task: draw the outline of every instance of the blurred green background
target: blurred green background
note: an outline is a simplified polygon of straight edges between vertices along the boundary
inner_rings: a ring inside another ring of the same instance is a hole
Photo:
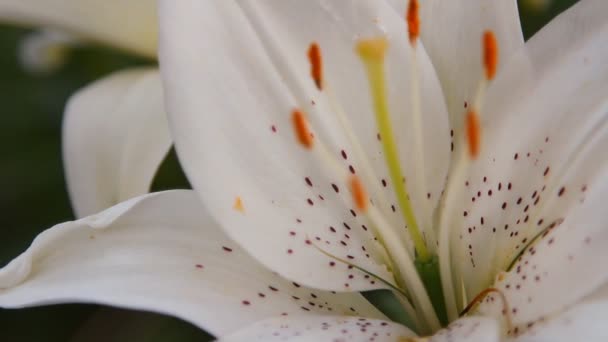
[[[63,108],[68,97],[77,89],[116,70],[137,65],[149,65],[155,62],[133,57],[114,50],[93,46],[78,47],[72,50],[67,64],[56,72],[46,75],[32,75],[23,70],[17,57],[17,46],[28,30],[0,25],[0,88],[0,98],[3,108],[0,119],[0,266],[4,265],[14,257],[27,248],[32,239],[41,231],[63,221],[73,219],[64,181],[61,158],[61,124]],[[183,321],[161,315],[92,305],[69,304],[14,310],[0,310],[0,341],[204,341],[209,339],[208,335]],[[525,37],[529,37],[553,17],[574,3],[576,0],[531,0],[537,3],[550,3],[546,8],[534,7],[520,0],[520,11]],[[181,171],[173,151],[160,169],[153,190],[189,187]]]

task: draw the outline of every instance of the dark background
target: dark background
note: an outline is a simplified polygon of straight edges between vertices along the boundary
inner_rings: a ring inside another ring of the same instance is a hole
[[[65,184],[61,158],[61,124],[63,108],[68,97],[77,89],[116,70],[138,65],[150,65],[155,62],[126,55],[120,52],[96,46],[79,47],[72,50],[68,63],[56,72],[46,75],[32,75],[24,71],[17,58],[17,46],[28,30],[0,25],[0,102],[2,106],[0,117],[0,265],[1,267],[28,247],[32,239],[41,231],[61,222],[73,219]],[[69,304],[14,310],[0,309],[0,341],[195,341],[208,340],[209,336],[189,324],[177,319],[160,315],[93,305]],[[554,16],[573,4],[577,0],[555,0],[545,9],[536,9],[519,2],[524,33],[527,39]],[[153,185],[153,190],[189,187],[180,169],[173,150],[162,166]]]

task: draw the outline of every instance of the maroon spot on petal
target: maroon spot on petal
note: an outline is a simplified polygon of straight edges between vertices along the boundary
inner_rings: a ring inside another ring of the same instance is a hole
[[[224,246],[222,246],[223,250],[227,252],[232,252],[233,250],[231,248]]]
[[[309,177],[305,177],[305,181],[308,186],[312,187],[313,185]]]
[[[243,305],[247,306],[251,304],[248,300],[243,300],[242,303]]]
[[[348,160],[346,159],[348,158],[346,153],[345,150],[341,150],[341,155],[344,160]]]
[[[545,171],[544,171],[543,175],[546,176],[549,174],[550,168],[551,167],[546,167]]]
[[[201,264],[196,264],[195,267],[199,269],[203,269],[205,267]]]
[[[275,125],[272,125],[271,127],[271,131],[274,133],[278,132],[277,131],[277,129]]]
[[[565,187],[561,187],[559,190],[558,195],[560,198],[565,192]]]
[[[276,292],[278,291],[278,289],[272,286],[269,286],[268,288],[273,291]]]
[[[333,189],[336,193],[339,193],[339,189],[337,185],[333,183],[331,185]]]

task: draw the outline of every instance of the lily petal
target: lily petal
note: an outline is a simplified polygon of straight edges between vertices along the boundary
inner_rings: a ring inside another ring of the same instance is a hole
[[[488,90],[486,104],[483,109],[484,133],[481,156],[472,165],[468,178],[461,180],[466,186],[452,222],[462,222],[460,229],[454,229],[455,259],[461,261],[462,278],[468,279],[467,294],[470,299],[490,284],[498,271],[504,270],[535,236],[565,215],[572,204],[578,203],[580,193],[585,184],[591,185],[603,177],[607,160],[602,156],[608,130],[606,126],[608,102],[605,95],[608,88],[608,64],[604,63],[608,55],[608,26],[602,13],[608,10],[608,3],[599,0],[580,2],[558,17],[529,41],[524,49],[514,57]]]
[[[501,341],[500,327],[497,321],[491,318],[485,317],[465,317],[453,322],[446,328],[438,332],[430,338],[429,342],[477,342],[475,341],[486,342]]]
[[[390,342],[403,340],[407,341],[406,337],[415,337],[414,333],[402,325],[393,322],[357,317],[315,316],[292,316],[288,317],[278,317],[261,321],[220,339],[221,342],[256,341],[374,341],[385,341]]]
[[[409,108],[398,90],[407,89],[409,48],[402,20],[382,2],[271,1],[267,2],[239,1],[205,2],[185,1],[160,1],[161,39],[161,70],[165,81],[172,128],[178,154],[190,181],[212,213],[233,238],[264,264],[291,279],[316,287],[337,290],[359,290],[379,287],[381,282],[326,254],[340,258],[392,282],[392,276],[387,270],[384,250],[374,240],[369,223],[357,211],[349,192],[348,166],[354,166],[352,172],[360,170],[356,155],[323,93],[319,94],[310,75],[305,53],[312,41],[318,42],[324,52],[328,83],[335,87],[337,101],[342,104],[365,148],[369,148],[374,167],[385,168],[374,126],[372,109],[363,67],[353,52],[353,38],[387,36],[392,44],[388,58],[395,76],[390,78],[390,93],[403,123]],[[437,110],[430,111],[428,133],[432,127],[440,133],[424,135],[429,141],[434,138],[438,145],[428,144],[429,182],[439,190],[446,170],[449,144],[445,109],[438,99],[441,92],[428,61],[420,51],[422,87],[430,91],[422,104]],[[322,140],[344,173],[333,173],[332,165],[297,143],[291,121],[294,108],[306,111],[317,141]],[[401,223],[399,215],[389,210],[391,219]],[[416,170],[409,162],[407,177]],[[374,182],[379,185],[385,171]]]
[[[517,337],[514,341],[521,342],[540,342],[544,341],[565,342],[574,340],[587,341],[604,341],[608,339],[608,327],[605,323],[605,318],[608,314],[608,301],[593,302],[577,305],[563,313],[549,319],[545,319],[544,322],[538,322],[531,328],[523,334]]]
[[[499,60],[502,65],[507,63],[512,54],[520,50],[524,43],[516,0],[484,0],[458,1],[426,0],[421,2],[421,39],[434,65],[441,82],[450,115],[452,128],[456,131],[455,136],[460,132],[467,106],[473,102],[478,83],[483,77],[482,47],[481,41],[484,30],[492,30],[496,36],[499,46]],[[388,0],[402,16],[408,3],[407,0]]]
[[[154,69],[134,69],[113,74],[88,86],[71,97],[67,105],[63,127],[63,152],[67,183],[73,207],[77,217],[84,217],[105,209],[117,203],[148,192],[156,171],[171,146],[171,140],[165,114],[162,87],[158,71]]]
[[[0,306],[6,308],[66,302],[92,302],[155,311],[180,317],[216,335],[228,333],[240,327],[269,317],[296,314],[349,314],[385,318],[359,294],[336,294],[308,289],[287,281],[261,266],[227,237],[204,211],[195,193],[185,190],[148,194],[119,204],[100,213],[72,222],[62,223],[40,234],[29,249],[0,270]]]
[[[117,3],[92,0],[0,0],[0,21],[22,25],[33,26],[54,27],[95,41],[114,46],[152,58],[156,57],[157,33],[155,0],[133,0]]]
[[[511,271],[502,277],[494,286],[504,294],[514,326],[520,325],[519,331],[523,331],[526,324],[533,322],[560,311],[590,295],[608,283],[608,275],[602,261],[608,259],[608,251],[605,246],[608,241],[605,218],[605,205],[608,193],[608,184],[605,177],[608,167],[605,166],[602,179],[589,184],[589,190],[578,196],[584,202],[565,213],[564,221],[553,226],[542,235],[541,239],[526,249]],[[481,310],[485,312],[491,312],[500,317],[505,304],[498,298],[483,303]]]

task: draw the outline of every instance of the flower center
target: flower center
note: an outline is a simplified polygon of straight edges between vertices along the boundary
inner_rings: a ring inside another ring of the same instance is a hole
[[[455,165],[445,192],[439,214],[439,236],[435,237],[435,227],[420,225],[420,217],[417,217],[410,199],[408,186],[412,186],[421,193],[426,193],[426,188],[422,132],[422,119],[416,51],[420,28],[417,0],[411,0],[406,15],[412,55],[411,62],[412,81],[411,106],[414,151],[413,162],[422,177],[420,181],[413,184],[406,182],[399,157],[399,149],[394,135],[388,100],[385,73],[385,56],[389,45],[387,39],[383,37],[359,40],[355,48],[366,69],[376,122],[382,147],[384,159],[397,200],[399,211],[405,222],[414,250],[410,251],[399,227],[395,227],[369,198],[366,186],[370,186],[374,193],[378,193],[373,170],[367,156],[354,133],[347,116],[333,95],[331,88],[324,76],[321,48],[314,41],[307,50],[310,64],[310,74],[317,88],[325,94],[361,165],[360,172],[346,171],[321,140],[312,133],[305,113],[298,109],[292,111],[292,122],[297,140],[304,148],[311,150],[337,178],[346,180],[356,209],[370,221],[375,238],[385,247],[388,254],[387,266],[393,271],[397,287],[392,286],[408,314],[415,320],[420,332],[433,332],[459,317],[455,298],[462,284],[453,284],[449,261],[449,223],[447,219],[453,210],[453,202],[459,199],[461,179],[465,179],[469,164],[480,154],[481,142],[480,108],[487,82],[495,76],[498,56],[496,40],[492,32],[486,31],[483,37],[485,76],[480,82],[475,100],[464,118],[465,125],[463,143],[466,148],[460,148],[461,154],[455,160]],[[358,267],[325,252],[317,247],[322,252],[335,259],[370,273]],[[376,202],[385,201],[380,195]],[[437,252],[432,247],[439,245]],[[392,282],[380,279],[388,284]]]

